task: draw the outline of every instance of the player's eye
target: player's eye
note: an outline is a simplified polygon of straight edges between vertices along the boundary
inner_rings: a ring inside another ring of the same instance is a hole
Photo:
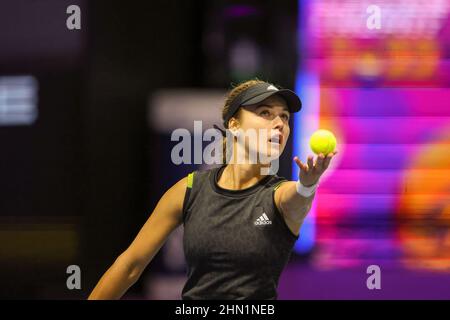
[[[264,110],[260,112],[260,115],[265,116],[269,116],[270,114],[271,113],[267,110]]]
[[[290,117],[288,114],[283,114],[282,117],[284,120],[289,121]]]

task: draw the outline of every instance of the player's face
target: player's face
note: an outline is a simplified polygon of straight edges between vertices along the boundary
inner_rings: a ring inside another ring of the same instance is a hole
[[[277,157],[281,155],[286,145],[290,132],[289,122],[290,114],[284,99],[278,96],[274,95],[257,104],[242,107],[240,118],[241,126],[239,127],[243,130],[254,129],[258,133],[260,129],[267,133],[265,143],[267,144],[266,149],[267,152],[261,151],[271,157]],[[260,139],[265,137],[262,135],[257,134],[258,143],[257,144],[259,152],[260,150]]]

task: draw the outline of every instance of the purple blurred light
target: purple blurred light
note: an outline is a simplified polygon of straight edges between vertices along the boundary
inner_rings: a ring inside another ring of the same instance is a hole
[[[225,17],[234,18],[242,17],[259,14],[260,10],[253,6],[247,5],[235,5],[227,7],[224,11],[224,13]]]

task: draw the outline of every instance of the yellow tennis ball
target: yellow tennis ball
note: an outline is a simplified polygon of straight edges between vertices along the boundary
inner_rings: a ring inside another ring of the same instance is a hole
[[[312,135],[310,139],[310,146],[313,152],[318,155],[318,154],[322,153],[326,156],[328,153],[332,153],[335,150],[336,146],[336,139],[332,132],[331,132],[327,130],[322,129],[315,131]]]

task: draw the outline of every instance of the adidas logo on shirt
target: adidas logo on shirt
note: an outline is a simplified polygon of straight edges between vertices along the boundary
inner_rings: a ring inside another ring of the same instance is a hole
[[[272,221],[267,217],[266,213],[263,213],[260,217],[255,220],[254,224],[257,225],[267,225],[272,224]]]

